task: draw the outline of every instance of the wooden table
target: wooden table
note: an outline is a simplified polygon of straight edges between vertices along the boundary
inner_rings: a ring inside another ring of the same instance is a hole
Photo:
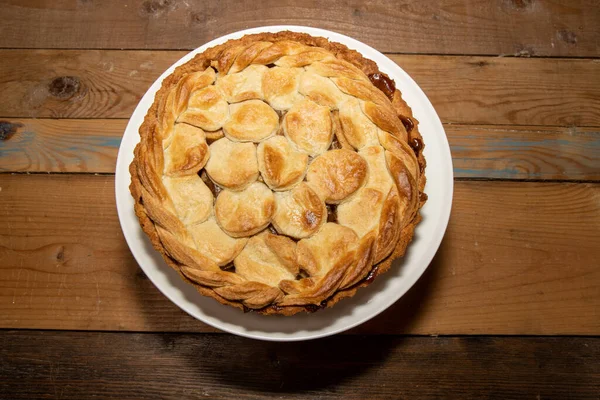
[[[592,0],[554,1],[532,0],[385,1],[307,1],[81,0],[0,0],[0,326],[0,398],[149,398],[389,398],[598,399],[600,395],[600,75],[600,2]],[[432,101],[444,123],[454,156],[455,198],[449,229],[436,257],[414,289],[383,314],[348,333],[321,340],[287,344],[259,342],[219,332],[180,311],[151,284],[132,257],[119,227],[114,200],[114,163],[125,125],[141,96],[160,73],[189,50],[226,33],[253,26],[297,23],[346,33],[382,51],[414,77]]]

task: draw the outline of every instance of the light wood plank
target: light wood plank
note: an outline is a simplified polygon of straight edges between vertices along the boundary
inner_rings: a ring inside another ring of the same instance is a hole
[[[600,126],[600,63],[595,60],[420,56],[393,56],[389,56],[409,73],[423,87],[444,123],[568,126]],[[182,52],[148,51],[47,50],[0,50],[0,90],[4,95],[4,101],[0,103],[0,117],[9,118],[36,117],[69,118],[129,118],[135,107],[151,83],[170,65],[186,53]]]
[[[600,184],[478,182],[457,182],[452,216],[446,237],[433,263],[413,290],[387,311],[355,331],[372,333],[461,334],[569,334],[598,335],[600,331],[600,272],[598,268],[600,227]],[[180,311],[155,289],[135,263],[122,236],[114,204],[113,177],[84,175],[43,175],[13,176],[4,174],[0,179],[0,328],[130,330],[138,331],[213,331]]]
[[[0,47],[11,48],[192,49],[224,34],[252,27],[285,24],[314,26],[344,33],[386,52],[449,54],[523,54],[537,56],[564,56],[597,57],[600,51],[599,31],[600,9],[596,0],[548,1],[499,0],[492,2],[485,0],[466,0],[458,2],[381,1],[369,2],[354,0],[311,1],[271,0],[257,2],[221,1],[134,0],[125,2],[114,0],[100,2],[59,0],[50,2],[38,0],[3,0],[1,6],[2,29]]]
[[[574,128],[488,125],[488,126],[446,124],[444,127],[450,143],[454,168],[454,176],[458,178],[522,179],[557,180],[600,180],[600,131],[596,128]]]
[[[8,121],[0,121],[0,129],[6,134],[4,139],[0,141],[0,171],[5,172],[82,172],[99,173],[114,172],[118,150],[128,120],[116,119],[87,120],[83,119],[56,120],[52,119],[12,119]]]
[[[455,177],[460,178],[590,180],[600,180],[600,132],[593,128],[527,127],[513,126],[479,126],[446,124],[445,129],[452,149]],[[128,120],[86,120],[12,119],[8,121],[0,121],[0,128],[7,133],[5,140],[0,140],[0,171],[11,172],[78,172],[109,173],[115,171],[116,155]]]
[[[0,117],[95,118],[128,118],[145,92],[158,76],[185,53],[181,52],[113,51],[87,50],[83,51],[55,50],[0,50],[0,88],[6,96],[0,106]]]
[[[597,60],[545,59],[460,57],[401,56],[391,55],[392,59],[414,78],[428,96],[444,123],[576,126],[598,126],[600,122],[600,64]]]
[[[0,397],[14,399],[46,398],[77,399],[88,398],[92,392],[103,398],[136,399],[230,399],[234,398],[253,399],[279,398],[294,399],[362,399],[414,399],[451,398],[474,399],[594,399],[600,390],[599,376],[600,338],[446,337],[361,337],[345,336],[292,344],[263,342],[226,335],[53,332],[1,331],[0,336]]]

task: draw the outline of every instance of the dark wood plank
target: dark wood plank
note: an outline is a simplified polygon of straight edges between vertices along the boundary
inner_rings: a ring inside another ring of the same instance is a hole
[[[342,336],[301,343],[277,343],[259,342],[227,335],[98,333],[2,331],[0,335],[0,397],[13,399],[44,398],[68,399],[97,398],[140,399],[236,398],[253,399],[273,398],[416,399],[447,398],[474,399],[596,399],[600,389],[600,338],[448,337]]]
[[[422,86],[445,123],[568,126],[600,126],[600,64],[594,60],[419,56],[393,56],[389,56],[409,73]],[[182,56],[183,52],[148,51],[44,50],[0,50],[0,90],[5,96],[0,105],[0,117],[9,118],[35,117],[70,118],[129,118],[141,97],[154,80],[170,65]]]
[[[445,129],[452,149],[455,177],[460,178],[528,179],[585,180],[600,180],[600,171],[597,167],[600,162],[600,132],[593,128],[575,128],[511,126],[481,126],[446,124]],[[0,141],[0,171],[11,172],[82,172],[105,173],[114,172],[118,148],[128,120],[108,119],[91,120],[12,119],[0,122],[0,128],[5,134],[5,139]]]
[[[557,1],[501,0],[491,2],[484,0],[466,0],[457,2],[379,1],[365,3],[359,0],[308,1],[270,0],[249,3],[231,0],[221,1],[136,0],[125,2],[114,0],[100,2],[60,0],[49,2],[38,0],[3,0],[1,5],[2,33],[0,37],[0,48],[58,48],[191,49],[227,33],[258,26],[287,24],[319,27],[347,34],[386,52],[447,54],[522,54],[536,56],[565,56],[598,57],[600,32],[597,22],[600,18],[600,7],[596,0]]]
[[[600,184],[480,182],[456,182],[453,212],[446,237],[436,257],[416,287],[396,305],[354,332],[379,333],[462,334],[569,334],[598,335],[600,331],[600,279],[598,239],[600,235]],[[110,176],[76,175],[2,175],[0,182],[0,328],[80,329],[152,331],[208,331],[212,329],[186,315],[154,288],[133,259],[122,236],[114,205],[114,178]]]

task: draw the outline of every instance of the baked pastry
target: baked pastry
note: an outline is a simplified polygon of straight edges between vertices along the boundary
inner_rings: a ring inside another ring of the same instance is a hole
[[[165,261],[202,294],[237,308],[268,314],[290,315],[302,311],[314,311],[350,296],[391,267],[392,260],[403,256],[420,219],[419,209],[426,202],[423,145],[415,117],[390,78],[378,70],[377,64],[340,44],[297,32],[251,34],[209,49],[178,68],[165,79],[140,129],[141,140],[130,168],[132,180],[130,188],[141,226]]]

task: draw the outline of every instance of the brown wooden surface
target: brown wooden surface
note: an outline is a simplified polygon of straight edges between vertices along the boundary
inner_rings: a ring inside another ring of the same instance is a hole
[[[597,399],[600,391],[600,145],[600,4],[599,0],[494,0],[410,1],[357,0],[307,1],[75,0],[0,0],[0,295],[0,399],[43,398],[166,398],[179,399],[216,398]],[[279,24],[310,25],[345,33],[385,52],[412,76],[428,95],[443,121],[451,145],[456,181],[452,216],[442,246],[422,278],[404,297],[382,314],[345,335],[304,343],[264,343],[218,333],[179,310],[150,283],[133,259],[120,230],[114,203],[114,166],[121,135],[132,110],[148,87],[169,65],[190,50],[221,35],[244,28]],[[503,335],[590,335],[586,337],[552,336],[488,336]],[[441,337],[406,337],[406,333]]]
[[[392,59],[410,74],[428,95],[444,123],[580,126],[600,126],[600,64],[594,60],[580,59],[531,59],[517,58],[390,55]],[[151,83],[170,65],[183,56],[186,52],[154,51],[43,50],[0,50],[0,90],[4,95],[4,101],[0,103],[0,117],[103,118],[128,118]]]
[[[555,180],[600,180],[600,129],[592,128],[492,125],[485,126],[448,124],[444,127],[451,147],[454,169],[454,177],[459,178],[532,179]]]
[[[412,293],[380,316],[357,330],[366,333],[471,334],[594,334],[600,331],[600,279],[598,239],[600,235],[600,184],[480,182],[457,182],[452,216],[446,237],[432,265]],[[122,236],[114,204],[114,180],[112,176],[94,176],[0,175],[0,271],[0,327],[13,328],[166,331],[212,331],[179,310],[154,287],[135,263]]]
[[[446,124],[445,128],[453,155],[455,178],[533,179],[558,180],[579,180],[592,181],[600,179],[598,164],[600,153],[599,129],[595,128],[477,125]],[[111,173],[115,172],[116,158],[120,141],[128,121],[124,119],[93,119],[89,120],[67,119],[15,119],[0,121],[0,129],[7,134],[5,139],[0,141],[0,171],[34,172]]]
[[[567,2],[556,0],[471,0],[438,2],[434,1],[383,1],[375,2],[334,0],[318,1],[267,0],[258,2],[158,0],[111,1],[57,0],[50,2],[38,0],[5,0],[0,3],[3,15],[0,48],[100,48],[123,49],[192,49],[224,34],[256,26],[289,24],[314,26],[344,33],[386,52],[450,54],[518,54],[534,56],[579,56],[596,57],[600,51],[599,34],[600,7],[597,0],[572,0]]]
[[[80,332],[26,332],[4,331],[0,335],[0,397],[15,399],[40,398],[80,399],[85,398],[160,399],[233,399],[291,398],[296,399],[433,399],[596,399],[600,390],[600,341],[592,338],[581,338],[399,337],[348,336],[301,343],[269,343],[223,335],[143,334],[106,333],[92,335]]]
[[[124,131],[128,121],[124,119],[110,119],[90,120],[72,119],[68,120],[58,119],[12,119],[0,121],[0,129],[7,134],[4,139],[0,141],[0,171],[7,172],[75,172],[114,173],[118,151]]]

